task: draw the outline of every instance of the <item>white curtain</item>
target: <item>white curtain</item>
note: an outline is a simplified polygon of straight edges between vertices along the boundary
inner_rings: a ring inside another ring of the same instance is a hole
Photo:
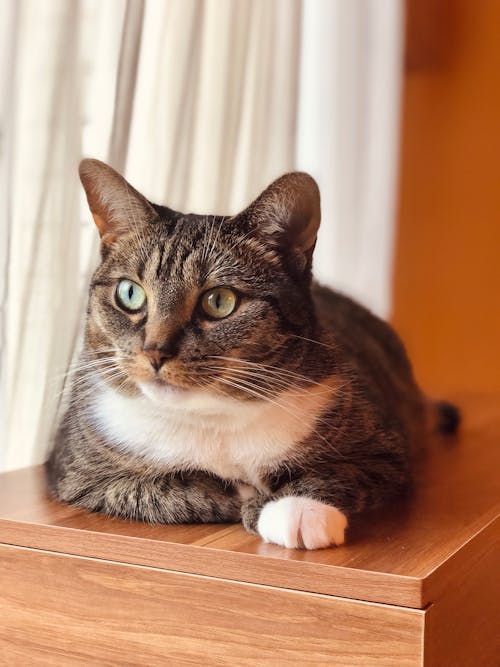
[[[153,200],[189,212],[236,213],[276,176],[295,168],[310,171],[322,189],[323,223],[316,253],[315,272],[320,280],[351,293],[383,315],[389,310],[403,17],[401,0],[67,0],[0,0],[0,259],[1,413],[3,434],[0,449],[0,465],[7,470],[44,460],[59,407],[64,374],[79,342],[88,278],[96,260],[96,235],[87,213],[77,178],[78,159],[83,155],[107,160]]]
[[[322,195],[322,224],[315,253],[315,274],[318,279],[355,297],[383,317],[390,314],[391,278],[395,206],[400,100],[403,48],[403,2],[398,0],[305,0],[302,16],[299,108],[296,141],[296,167],[309,172],[318,180]]]

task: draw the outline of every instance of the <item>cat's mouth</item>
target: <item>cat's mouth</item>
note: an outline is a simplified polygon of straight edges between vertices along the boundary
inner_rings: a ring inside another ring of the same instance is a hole
[[[149,382],[153,385],[155,386],[167,388],[177,389],[181,390],[186,388],[170,380],[166,380],[162,378],[155,378]]]
[[[138,382],[139,388],[144,395],[153,402],[157,404],[177,404],[183,402],[190,394],[190,390],[186,388],[164,381],[160,379],[156,379],[151,381],[142,381]]]

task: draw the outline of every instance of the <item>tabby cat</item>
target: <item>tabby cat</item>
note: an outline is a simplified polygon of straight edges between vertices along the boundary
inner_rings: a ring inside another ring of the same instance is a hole
[[[343,544],[349,516],[378,506],[410,487],[413,460],[431,408],[442,430],[455,431],[459,414],[450,404],[431,404],[417,387],[403,345],[388,325],[348,298],[311,281],[312,256],[320,220],[320,195],[314,179],[303,173],[290,173],[278,179],[242,212],[232,217],[183,214],[149,202],[110,167],[96,160],[83,160],[79,172],[101,240],[101,260],[91,281],[83,352],[72,377],[71,395],[47,465],[49,486],[54,498],[92,511],[154,523],[239,522],[266,541],[293,548],[313,549]]]

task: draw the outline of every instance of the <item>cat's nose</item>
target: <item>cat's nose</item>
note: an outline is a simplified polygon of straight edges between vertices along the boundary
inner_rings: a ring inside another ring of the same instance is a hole
[[[144,348],[143,352],[149,360],[153,368],[157,371],[159,370],[166,360],[168,360],[172,355],[167,352],[169,351],[163,350],[155,347],[153,348]]]

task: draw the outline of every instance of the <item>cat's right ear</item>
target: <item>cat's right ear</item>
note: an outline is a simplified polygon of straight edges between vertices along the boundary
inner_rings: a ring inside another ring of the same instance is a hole
[[[120,236],[157,219],[158,215],[147,199],[136,190],[117,172],[105,163],[95,159],[85,159],[80,162],[79,172],[81,181],[85,190],[89,206],[104,246],[111,246]]]

